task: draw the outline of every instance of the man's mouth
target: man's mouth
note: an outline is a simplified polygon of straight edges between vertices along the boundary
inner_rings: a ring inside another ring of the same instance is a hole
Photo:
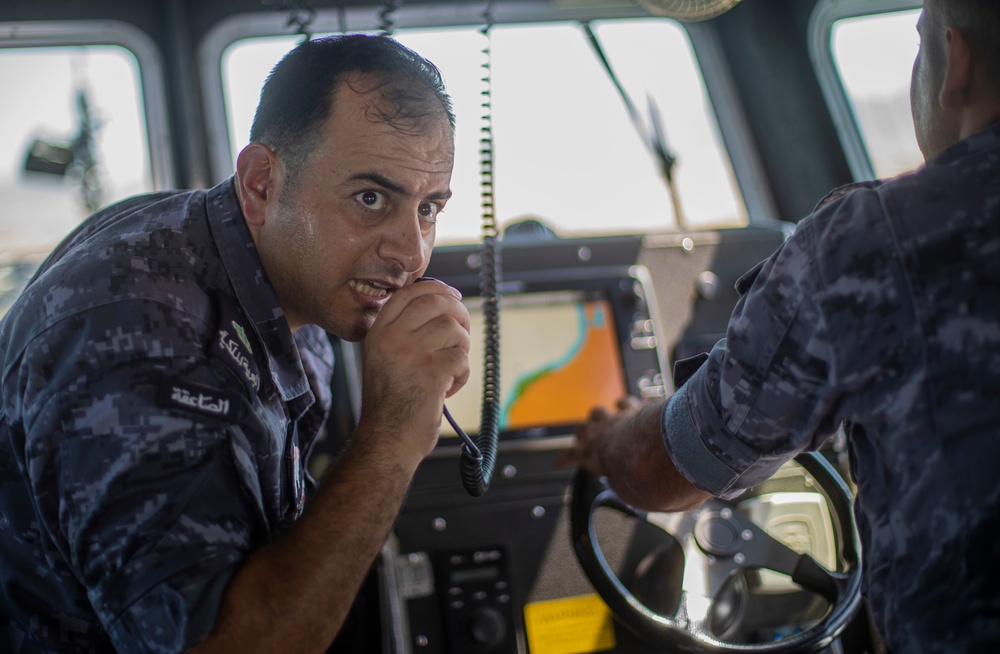
[[[349,285],[355,292],[374,298],[381,298],[386,296],[395,288],[391,286],[374,280],[350,280]]]

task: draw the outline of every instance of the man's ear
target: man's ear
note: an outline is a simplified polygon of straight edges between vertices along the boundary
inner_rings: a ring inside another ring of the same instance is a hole
[[[277,200],[280,189],[280,163],[276,155],[268,146],[258,142],[252,142],[243,149],[238,156],[236,164],[236,182],[239,199],[245,218],[250,225],[259,226],[263,224],[269,204]]]
[[[973,58],[969,41],[961,31],[954,27],[949,27],[945,33],[947,59],[939,97],[940,106],[944,109],[958,109],[967,102],[971,91]]]

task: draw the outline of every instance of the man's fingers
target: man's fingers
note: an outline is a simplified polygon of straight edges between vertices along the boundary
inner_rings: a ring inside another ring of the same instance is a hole
[[[567,467],[573,465],[580,465],[586,468],[593,474],[601,474],[600,462],[597,457],[597,443],[618,418],[624,413],[633,411],[641,407],[643,403],[640,399],[633,396],[627,396],[618,400],[615,405],[615,411],[602,406],[596,406],[591,409],[588,415],[587,420],[578,426],[575,433],[576,440],[573,445],[558,453],[553,464],[558,468]]]
[[[452,382],[449,389],[445,392],[445,398],[449,398],[461,389],[467,383],[471,373],[471,369],[468,361],[467,348],[464,351],[459,348],[453,348],[441,352],[439,356],[446,357],[450,357],[451,361],[448,365],[449,369],[452,370]]]
[[[608,418],[612,415],[609,410],[602,406],[597,406],[592,408],[588,416],[588,420],[593,421],[600,421]]]
[[[617,408],[622,411],[640,408],[643,404],[641,400],[634,396],[627,396],[618,400],[617,404]]]
[[[460,328],[456,330],[456,319],[454,315],[438,315],[419,327],[416,331],[422,331],[432,350],[443,350],[453,348],[457,348],[467,353],[471,346],[471,337],[467,327],[459,321]]]
[[[430,280],[422,283],[416,283],[396,291],[393,297],[380,311],[379,320],[384,325],[393,323],[399,319],[416,320],[423,316],[424,321],[442,313],[453,315],[465,328],[469,328],[468,312],[461,303],[461,293],[455,288],[436,280]]]

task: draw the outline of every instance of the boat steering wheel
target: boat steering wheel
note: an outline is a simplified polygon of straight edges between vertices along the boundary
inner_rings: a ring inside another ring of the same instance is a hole
[[[603,479],[597,479],[580,469],[574,478],[570,522],[575,553],[589,580],[619,621],[648,644],[671,651],[724,653],[731,652],[816,652],[828,646],[841,634],[861,604],[860,545],[853,516],[851,493],[838,473],[822,455],[806,452],[795,459],[825,497],[839,528],[840,571],[829,570],[807,554],[801,554],[770,535],[731,503],[713,499],[688,514],[651,514],[636,509],[622,501]],[[830,605],[824,616],[814,624],[774,642],[742,643],[727,642],[718,631],[718,615],[726,586],[747,572],[765,568],[787,575],[796,584],[825,598]],[[595,511],[605,506],[627,516],[654,524],[675,539],[683,551],[683,567],[681,587],[672,615],[664,615],[649,607],[650,599],[641,600],[616,576],[600,548],[594,521]],[[683,526],[672,534],[654,515],[684,517],[670,524]]]

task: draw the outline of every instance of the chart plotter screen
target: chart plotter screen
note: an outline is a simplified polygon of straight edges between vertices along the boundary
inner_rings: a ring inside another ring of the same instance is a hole
[[[601,292],[580,290],[554,291],[506,294],[501,297],[500,326],[500,432],[504,438],[533,437],[571,433],[574,426],[584,421],[593,407],[600,405],[610,408],[628,392],[612,304]],[[470,311],[472,342],[469,357],[472,368],[470,380],[460,392],[446,401],[446,406],[459,425],[469,434],[479,433],[483,375],[483,329],[482,298],[472,297],[465,300]],[[442,440],[457,436],[446,421],[442,421]]]

